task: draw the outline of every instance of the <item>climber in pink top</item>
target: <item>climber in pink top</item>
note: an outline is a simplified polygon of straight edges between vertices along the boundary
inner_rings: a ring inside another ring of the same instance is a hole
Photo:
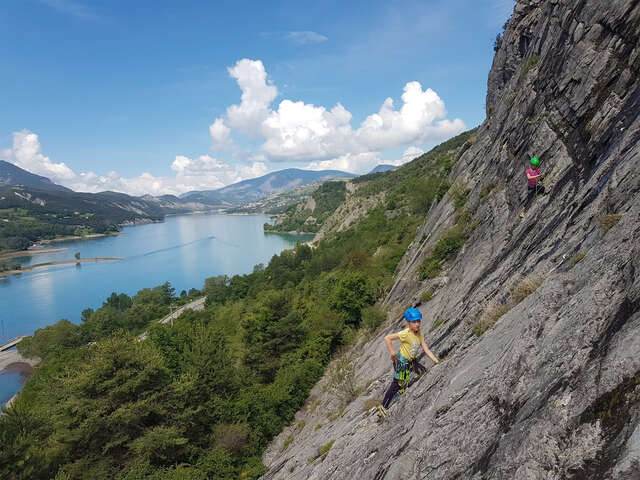
[[[544,186],[540,182],[542,174],[538,168],[539,160],[536,156],[530,159],[531,167],[526,170],[527,182],[527,200],[520,214],[521,219],[525,216],[526,210],[529,206],[533,197],[535,196],[544,194]]]

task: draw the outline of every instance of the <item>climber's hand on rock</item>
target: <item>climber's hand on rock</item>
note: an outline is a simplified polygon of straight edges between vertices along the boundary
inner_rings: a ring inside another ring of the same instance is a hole
[[[395,353],[391,355],[391,359],[395,369],[395,367],[396,367],[399,360],[398,361],[397,353],[396,355]]]

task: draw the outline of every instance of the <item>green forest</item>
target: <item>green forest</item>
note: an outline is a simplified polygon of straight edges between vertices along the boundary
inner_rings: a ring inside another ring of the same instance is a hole
[[[4,251],[23,250],[43,239],[53,239],[66,236],[79,236],[91,234],[105,234],[119,231],[122,223],[142,218],[152,221],[160,221],[165,217],[162,209],[151,202],[145,202],[126,195],[112,192],[104,192],[97,194],[42,191],[13,186],[0,186],[0,253]],[[135,201],[138,212],[121,206]]]
[[[103,218],[97,217],[92,214],[84,214],[55,211],[36,205],[23,208],[12,208],[0,209],[0,252],[4,250],[23,250],[39,240],[44,239],[52,239],[62,236],[80,235],[94,233],[105,233],[118,231],[117,225],[108,222]]]
[[[14,403],[0,418],[0,478],[13,479],[255,479],[265,472],[260,457],[269,441],[291,422],[336,351],[355,342],[359,335],[371,334],[386,316],[374,306],[392,285],[394,271],[431,204],[443,197],[449,188],[444,179],[473,137],[468,131],[398,169],[364,178],[356,195],[372,195],[384,191],[387,198],[347,231],[330,233],[314,248],[302,244],[273,257],[266,266],[257,265],[251,274],[208,278],[202,289],[176,294],[169,284],[139,291],[135,296],[113,293],[98,310],[83,310],[80,325],[64,320],[41,330],[19,343],[20,353],[44,359]],[[157,323],[174,306],[206,294],[205,311],[189,311],[171,324]]]

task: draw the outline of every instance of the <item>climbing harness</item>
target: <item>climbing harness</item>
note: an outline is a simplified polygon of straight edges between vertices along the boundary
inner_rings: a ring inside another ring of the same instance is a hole
[[[419,378],[426,372],[426,368],[421,364],[413,359],[407,362],[397,362],[395,369],[396,376],[394,375],[400,388],[399,393],[403,393],[412,383],[412,372],[418,376],[413,381],[417,380]]]
[[[409,362],[402,362],[398,361],[396,367],[395,372],[397,381],[400,388],[399,393],[404,393],[405,390],[409,385],[411,378],[411,366]]]

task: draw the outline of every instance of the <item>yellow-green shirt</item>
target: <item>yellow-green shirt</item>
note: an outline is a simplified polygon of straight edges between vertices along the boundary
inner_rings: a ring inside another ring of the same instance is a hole
[[[417,335],[412,332],[409,328],[407,328],[397,333],[401,341],[400,354],[408,360],[412,360],[419,352],[421,347],[421,343],[424,339],[423,333],[419,331]]]

